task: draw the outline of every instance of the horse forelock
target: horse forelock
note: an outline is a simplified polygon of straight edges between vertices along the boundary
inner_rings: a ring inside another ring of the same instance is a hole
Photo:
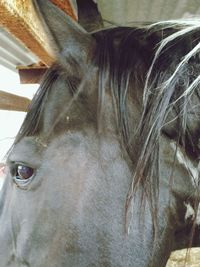
[[[58,69],[53,67],[49,69],[48,69],[45,74],[43,78],[40,86],[38,90],[34,96],[32,101],[28,109],[28,111],[23,123],[15,139],[15,140],[14,144],[18,143],[21,139],[27,136],[33,136],[38,134],[41,129],[41,124],[44,108],[48,99],[48,96],[51,90],[52,86],[53,83],[58,79],[59,75]]]

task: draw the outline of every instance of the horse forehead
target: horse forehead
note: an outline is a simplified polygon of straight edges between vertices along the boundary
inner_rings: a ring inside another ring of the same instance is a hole
[[[89,153],[93,158],[102,159],[106,161],[115,159],[117,156],[121,158],[122,154],[121,147],[116,137],[108,134],[107,135],[103,134],[100,135],[96,133],[95,129],[87,128],[88,129],[68,130],[64,131],[61,135],[59,135],[52,140],[47,149],[46,154],[50,156],[56,152],[56,156],[66,157],[70,157],[75,154],[85,157],[85,153]]]

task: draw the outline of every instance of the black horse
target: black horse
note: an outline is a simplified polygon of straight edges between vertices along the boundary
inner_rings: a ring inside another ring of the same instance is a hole
[[[7,176],[1,193],[0,210],[0,267],[93,267],[129,267],[164,267],[172,249],[200,245],[198,228],[200,132],[200,20],[176,21],[162,22],[139,28],[122,27],[103,30],[90,35],[47,0],[38,0],[33,2],[39,17],[49,37],[49,41],[57,56],[57,61],[47,72],[33,101],[8,157],[7,164]],[[188,206],[192,212],[188,213]]]

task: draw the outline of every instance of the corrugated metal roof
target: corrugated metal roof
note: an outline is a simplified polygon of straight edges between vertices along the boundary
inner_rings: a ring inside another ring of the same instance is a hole
[[[165,20],[175,19],[184,18],[182,17],[200,16],[200,0],[150,0],[104,0],[94,0],[97,4],[100,12],[104,21],[110,22],[119,25],[127,25],[128,23],[135,24],[146,22],[153,22]]]
[[[36,63],[40,60],[34,55],[21,43],[17,40],[9,33],[4,29],[0,26],[0,64],[13,71],[17,71],[15,66],[21,66],[19,65],[25,66]]]

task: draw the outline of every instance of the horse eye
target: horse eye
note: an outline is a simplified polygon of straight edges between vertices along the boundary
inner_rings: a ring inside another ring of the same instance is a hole
[[[15,170],[15,178],[18,180],[27,180],[32,177],[34,173],[34,169],[28,166],[22,165],[16,165]]]

